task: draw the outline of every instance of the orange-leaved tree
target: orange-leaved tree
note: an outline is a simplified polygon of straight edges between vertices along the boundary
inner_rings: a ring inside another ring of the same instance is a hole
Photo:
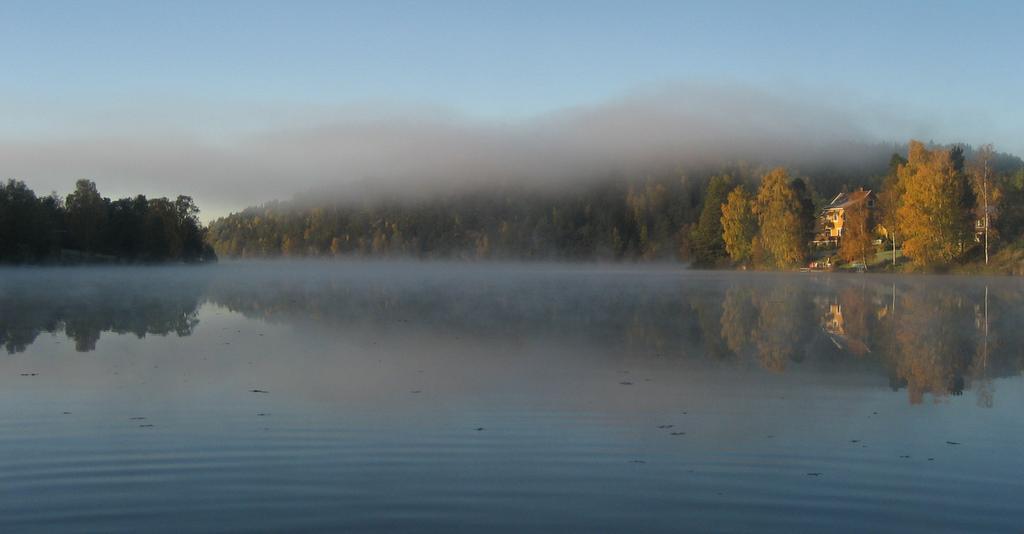
[[[870,212],[864,200],[844,209],[844,221],[839,252],[840,257],[846,262],[862,261],[866,267],[869,254],[874,254],[873,246],[872,223]]]
[[[897,210],[897,223],[903,235],[903,251],[919,268],[951,263],[961,254],[965,222],[961,204],[966,193],[950,151],[941,149],[929,150],[919,141],[911,141],[907,163],[899,166],[898,175],[903,194]]]

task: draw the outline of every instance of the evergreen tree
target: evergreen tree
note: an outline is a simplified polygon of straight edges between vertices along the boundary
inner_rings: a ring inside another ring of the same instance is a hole
[[[796,178],[791,182],[791,186],[799,201],[800,205],[799,218],[804,236],[809,240],[813,235],[816,219],[816,212],[813,197],[813,193],[810,187],[804,179],[800,178]]]
[[[722,214],[722,206],[727,202],[727,198],[734,185],[730,175],[719,175],[711,178],[705,195],[701,212],[698,222],[691,235],[691,248],[695,264],[699,266],[712,266],[718,264],[728,256],[726,250],[723,237]]]

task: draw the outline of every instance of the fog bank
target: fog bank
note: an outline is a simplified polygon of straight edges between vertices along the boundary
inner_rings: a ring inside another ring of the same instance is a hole
[[[305,113],[301,120],[274,120],[272,126],[214,138],[152,124],[113,124],[109,131],[48,140],[0,139],[0,159],[4,176],[22,178],[37,190],[66,192],[76,178],[94,178],[105,195],[117,196],[140,192],[152,195],[190,194],[201,204],[205,218],[264,201],[313,191],[344,196],[371,189],[410,194],[511,182],[536,187],[572,184],[615,176],[712,166],[741,161],[754,164],[821,165],[847,166],[884,156],[884,144],[928,131],[926,125],[873,110],[832,104],[806,95],[774,93],[749,87],[689,84],[643,91],[596,105],[573,107],[522,120],[486,120],[434,109],[375,108],[321,113],[316,119]]]

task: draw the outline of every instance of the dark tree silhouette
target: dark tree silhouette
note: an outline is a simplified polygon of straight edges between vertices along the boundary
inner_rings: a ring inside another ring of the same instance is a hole
[[[54,194],[40,198],[21,181],[9,180],[0,186],[0,262],[20,263],[98,261],[154,262],[161,261],[201,262],[216,260],[212,247],[205,243],[206,230],[198,220],[199,210],[189,196],[179,196],[174,202],[165,198],[148,199],[142,195],[112,201],[101,196],[93,181],[79,180],[73,193],[63,202]]]

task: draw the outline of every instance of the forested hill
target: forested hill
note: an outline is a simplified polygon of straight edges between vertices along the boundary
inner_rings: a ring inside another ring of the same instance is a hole
[[[325,256],[399,256],[421,258],[615,260],[682,260],[707,265],[729,263],[720,221],[727,194],[737,187],[754,193],[760,186],[770,167],[738,164],[710,171],[666,173],[639,178],[581,182],[569,187],[542,189],[506,185],[444,193],[347,198],[327,195],[266,203],[219,219],[210,224],[208,239],[219,255],[230,257]],[[828,165],[784,171],[786,186],[781,193],[791,204],[800,234],[794,241],[808,242],[813,231],[815,213],[838,192],[863,187],[878,191],[904,160],[907,146],[887,147],[855,169]],[[989,153],[991,164],[1004,182],[1024,165],[1019,158],[999,153]],[[968,159],[975,158],[971,147],[960,147],[958,152]],[[794,258],[806,258],[805,252],[793,254]],[[1014,192],[1006,185],[1007,199]]]
[[[690,257],[692,232],[698,221],[710,177],[726,173],[736,182],[756,188],[766,168],[740,164],[701,173],[668,173],[640,178],[581,182],[571,187],[544,189],[508,186],[411,197],[396,196],[357,201],[334,197],[329,201],[304,198],[292,201],[274,201],[215,220],[209,227],[209,240],[219,255],[229,257],[325,256],[344,255],[367,256],[403,256],[421,258],[456,258],[606,260],[686,260]],[[852,183],[869,186],[880,182],[887,165],[887,156],[867,174],[835,170],[820,173],[818,181],[829,195],[833,183]],[[796,178],[808,200],[823,198],[804,178]]]
[[[682,229],[692,222],[700,203],[700,186],[684,180],[651,180],[636,183],[596,185],[573,195],[511,190],[464,193],[415,200],[378,200],[357,205],[343,202],[312,205],[304,203],[274,202],[225,217],[211,224],[209,239],[219,254],[234,257],[351,255],[435,258],[584,259],[633,257],[673,258],[685,244]]]
[[[211,246],[205,242],[205,230],[199,222],[199,209],[189,196],[179,196],[173,200],[165,198],[147,198],[142,195],[114,200],[102,197],[92,181],[79,180],[73,193],[62,199],[56,195],[38,196],[23,181],[9,180],[0,184],[0,263],[153,262],[181,261],[188,262],[203,262],[216,260],[216,256]]]

